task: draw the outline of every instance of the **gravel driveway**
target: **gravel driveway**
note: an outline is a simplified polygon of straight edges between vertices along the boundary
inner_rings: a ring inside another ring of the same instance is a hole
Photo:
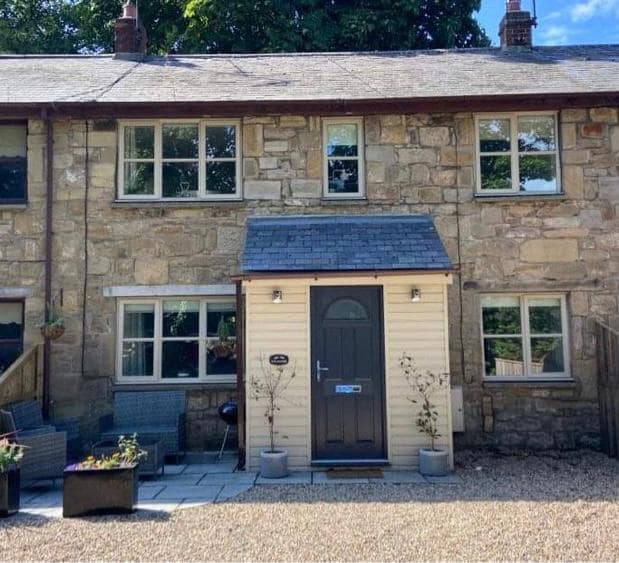
[[[80,520],[47,520],[21,516],[0,522],[0,558],[7,560],[261,560],[429,560],[446,559],[503,560],[507,559],[619,561],[619,462],[594,453],[579,453],[561,456],[507,456],[468,452],[460,455],[458,470],[465,483],[451,486],[419,485],[391,485],[259,486],[229,502],[178,511],[167,517],[156,513]]]

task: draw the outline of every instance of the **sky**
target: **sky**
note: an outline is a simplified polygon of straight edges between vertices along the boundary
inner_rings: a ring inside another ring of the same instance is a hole
[[[538,27],[534,31],[534,45],[591,44],[619,43],[619,0],[537,0]],[[505,12],[505,0],[482,0],[482,7],[478,19],[495,46],[498,43],[498,25]],[[532,11],[533,0],[522,0],[522,9]]]

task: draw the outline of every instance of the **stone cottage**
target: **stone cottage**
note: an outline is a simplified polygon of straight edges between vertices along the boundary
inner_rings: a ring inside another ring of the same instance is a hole
[[[115,55],[1,56],[0,123],[0,372],[41,339],[38,325],[57,308],[65,318],[66,333],[45,345],[46,397],[57,414],[79,415],[85,440],[96,438],[98,416],[110,411],[113,393],[120,389],[184,389],[187,397],[187,449],[217,448],[224,428],[215,411],[225,399],[246,397],[245,384],[268,355],[287,355],[298,373],[279,430],[294,467],[332,460],[376,460],[411,467],[424,440],[417,430],[397,358],[412,353],[421,369],[450,373],[451,390],[437,398],[443,444],[546,448],[597,446],[599,429],[592,319],[619,313],[619,46],[532,47],[532,18],[512,1],[502,24],[500,48],[383,53],[333,53],[151,57],[144,54],[145,36],[130,9],[117,21]],[[267,440],[260,405],[247,400],[240,439],[250,466]]]

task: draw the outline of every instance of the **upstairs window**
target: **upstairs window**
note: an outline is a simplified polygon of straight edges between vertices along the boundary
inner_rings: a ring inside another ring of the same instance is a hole
[[[555,114],[524,114],[504,114],[493,116],[477,116],[476,124],[478,159],[477,188],[478,195],[511,195],[552,194],[561,192],[558,143],[557,118]]]
[[[561,295],[526,295],[484,295],[481,302],[483,351],[484,355],[484,376],[488,379],[501,380],[567,378],[569,374],[567,328],[565,297]]]
[[[23,352],[23,302],[0,302],[0,374],[8,368]]]
[[[0,204],[14,204],[25,203],[27,198],[27,124],[0,125]]]
[[[241,195],[241,182],[239,144],[239,123],[226,120],[183,121],[129,122],[121,124],[119,180],[119,195],[120,199],[145,200],[168,200],[239,199]]]
[[[341,118],[343,119],[323,119],[323,140],[324,154],[323,158],[324,196],[328,198],[359,198],[364,196],[364,159],[363,124],[361,119]]]

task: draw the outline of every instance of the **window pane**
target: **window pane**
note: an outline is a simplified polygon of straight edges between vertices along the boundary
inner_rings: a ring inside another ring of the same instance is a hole
[[[124,164],[124,191],[125,195],[150,195],[154,194],[154,163],[130,163],[128,162]]]
[[[200,307],[199,302],[178,301],[176,302],[163,302],[163,331],[162,333],[164,337],[195,337],[199,336],[199,311]]]
[[[3,200],[25,200],[26,196],[27,170],[27,162],[25,158],[2,159],[0,156],[0,202]]]
[[[232,303],[209,303],[207,306],[207,336],[223,338],[228,337],[234,337],[236,334],[235,326],[236,320],[235,305]]]
[[[209,126],[206,131],[207,141],[206,146],[207,154],[207,158],[234,158],[236,155],[236,126],[216,126],[218,127]]]
[[[154,338],[154,304],[132,304],[124,306],[124,315],[123,338]]]
[[[520,338],[484,338],[485,371],[486,376],[522,376],[526,375],[524,368],[522,342]]]
[[[531,367],[532,371],[531,375],[545,373],[561,373],[565,371],[563,352],[563,338],[558,337],[554,338],[531,338],[531,359],[532,363]]]
[[[14,158],[16,157],[25,158],[27,153],[27,125],[0,125],[0,157],[7,157]]]
[[[199,167],[198,163],[176,163],[163,163],[162,168],[162,191],[163,197],[170,198],[188,198],[197,197],[198,193],[198,183]]]
[[[483,329],[484,334],[500,335],[503,334],[521,334],[521,325],[520,302],[519,297],[501,296],[488,296],[482,298],[482,307]]]
[[[15,302],[15,303],[6,302],[4,303],[0,303],[0,340],[5,339],[22,339],[22,327],[23,305],[20,303]]]
[[[123,376],[153,376],[153,358],[154,347],[153,342],[123,342],[122,370]]]
[[[508,156],[483,156],[480,158],[481,170],[481,189],[490,191],[497,190],[512,190],[511,167],[511,158]]]
[[[199,345],[198,341],[164,341],[162,345],[162,378],[197,378],[199,374]]]
[[[206,190],[207,194],[213,194],[217,195],[232,194],[236,194],[236,162],[208,162],[206,166]]]
[[[522,156],[519,158],[520,174],[520,191],[549,192],[557,192],[556,163],[556,157],[553,155],[543,155],[541,156]]]
[[[199,145],[198,138],[198,126],[190,124],[166,124],[162,126],[162,155],[164,159],[169,158],[198,158]]]
[[[23,351],[23,346],[21,341],[0,341],[0,374],[10,366],[13,362],[19,358]]]
[[[353,299],[344,298],[337,300],[329,306],[324,319],[331,320],[368,320],[368,313],[362,304]]]
[[[358,155],[358,126],[355,124],[333,124],[327,126],[327,134],[328,140],[327,155],[333,157],[338,156],[340,157],[345,156],[352,157]]]
[[[520,117],[518,120],[518,139],[519,151],[525,152],[536,151],[552,151],[556,150],[555,130],[555,124],[554,117],[550,116],[534,116],[532,117]]]
[[[207,356],[207,375],[227,375],[236,374],[236,356],[234,351],[226,351],[222,354],[214,349],[209,349]]]
[[[510,119],[489,119],[489,120],[479,120],[479,128],[480,152],[508,152],[511,150],[510,131]]]
[[[125,158],[138,159],[147,159],[154,158],[154,126],[126,126],[124,129],[124,154]]]
[[[541,299],[529,299],[529,316],[530,332],[533,334],[562,334],[562,327],[561,300],[557,298],[545,298]]]
[[[329,193],[359,193],[358,170],[358,161],[354,160],[328,160],[328,169]]]

